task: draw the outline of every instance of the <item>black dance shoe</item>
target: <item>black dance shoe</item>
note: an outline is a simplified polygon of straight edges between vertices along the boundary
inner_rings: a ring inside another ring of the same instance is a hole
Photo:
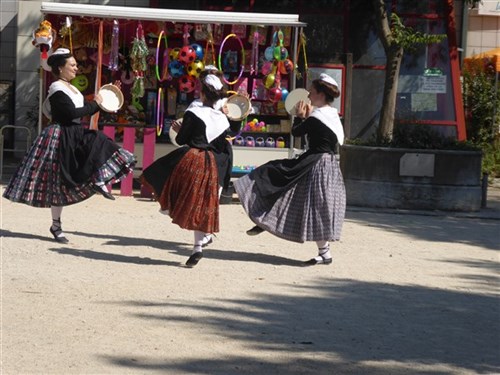
[[[252,228],[250,230],[246,231],[247,235],[248,235],[252,236],[257,235],[265,231],[265,230],[260,227],[256,225]]]
[[[69,240],[65,237],[63,233],[62,228],[58,228],[55,230],[51,229],[53,228],[51,226],[49,229],[55,240],[60,243],[65,244],[69,243]]]
[[[207,246],[213,242],[213,235],[205,235],[205,236],[202,243],[202,247],[206,247]]]
[[[94,184],[93,187],[92,185],[94,191],[99,193],[103,195],[106,198],[111,200],[115,200],[115,198],[111,193],[106,190],[105,189],[105,185],[102,185],[102,186]]]
[[[324,257],[320,255],[321,259],[317,259],[317,257],[316,257],[304,262],[303,263],[304,266],[311,266],[320,264],[327,265],[331,264],[333,262],[333,258],[324,258]]]
[[[187,261],[186,264],[187,267],[191,268],[197,265],[200,260],[202,259],[203,255],[203,253],[201,252],[196,252],[192,254]]]

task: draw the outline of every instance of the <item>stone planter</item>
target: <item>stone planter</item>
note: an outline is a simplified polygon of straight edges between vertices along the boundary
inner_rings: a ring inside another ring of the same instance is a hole
[[[341,148],[340,161],[346,187],[347,205],[370,207],[429,210],[470,211],[478,211],[481,207],[482,190],[481,185],[481,151],[428,150],[373,147],[350,145],[346,145]]]

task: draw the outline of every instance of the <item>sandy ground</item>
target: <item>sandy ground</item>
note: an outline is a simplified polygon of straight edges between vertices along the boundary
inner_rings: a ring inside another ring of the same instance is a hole
[[[333,246],[334,265],[303,268],[300,263],[316,254],[315,245],[286,242],[266,233],[251,238],[244,233],[252,225],[239,204],[221,205],[221,231],[197,267],[190,269],[183,266],[190,253],[192,236],[158,213],[157,203],[136,197],[117,197],[115,202],[96,196],[83,203],[63,209],[63,225],[71,244],[59,245],[49,237],[50,211],[1,200],[1,374],[410,374],[500,374],[500,304],[499,298],[500,188],[491,190],[489,207],[479,213],[465,214],[348,209],[342,240]]]

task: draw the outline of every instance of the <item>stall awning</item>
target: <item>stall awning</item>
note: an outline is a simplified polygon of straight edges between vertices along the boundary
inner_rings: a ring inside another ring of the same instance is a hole
[[[287,26],[306,26],[306,24],[299,21],[298,15],[292,14],[251,13],[235,12],[207,11],[181,10],[149,8],[111,6],[42,2],[41,8],[41,12],[45,14],[56,14],[70,16],[82,16],[103,18],[158,21],[200,23],[229,24],[264,25]]]

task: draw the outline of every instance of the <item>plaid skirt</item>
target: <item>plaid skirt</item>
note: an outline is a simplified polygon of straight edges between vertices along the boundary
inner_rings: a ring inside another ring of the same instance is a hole
[[[344,183],[338,160],[332,154],[323,154],[301,178],[288,189],[272,200],[259,196],[259,189],[254,187],[261,183],[270,183],[266,181],[260,181],[249,175],[240,178],[234,182],[234,187],[245,210],[253,222],[267,231],[279,237],[290,241],[302,243],[306,241],[339,241],[345,216],[346,200]]]
[[[215,158],[212,152],[191,147],[178,162],[171,174],[167,177],[158,200],[162,211],[167,211],[174,223],[185,229],[202,231],[206,233],[214,233],[219,231],[219,200],[218,196],[219,182],[219,175]],[[151,187],[145,173],[141,177],[142,182]]]
[[[12,177],[3,194],[4,197],[14,202],[22,203],[36,207],[66,206],[83,201],[95,194],[92,185],[93,180],[98,180],[107,183],[117,182],[126,177],[132,170],[136,158],[128,151],[121,148],[117,151],[95,172],[90,181],[74,186],[67,186],[62,179],[60,167],[59,141],[61,129],[59,125],[51,125],[44,129],[41,134],[37,137],[21,163]]]

